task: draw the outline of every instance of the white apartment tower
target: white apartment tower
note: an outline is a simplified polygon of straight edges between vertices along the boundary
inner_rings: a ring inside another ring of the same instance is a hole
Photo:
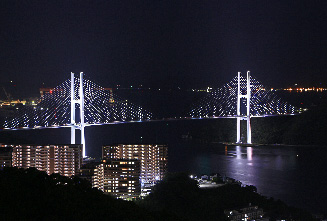
[[[142,191],[142,195],[146,195],[150,190],[151,186],[155,185],[157,181],[162,180],[164,176],[167,171],[168,157],[168,145],[148,144],[118,144],[116,145],[111,145],[103,146],[102,153],[103,159],[136,159],[140,161],[140,180]]]
[[[72,145],[20,145],[0,144],[0,148],[10,148],[11,156],[11,167],[17,167],[27,169],[27,168],[34,167],[41,171],[47,172],[47,174],[58,173],[64,176],[72,176],[77,175],[81,166],[82,162],[82,145],[78,144]]]

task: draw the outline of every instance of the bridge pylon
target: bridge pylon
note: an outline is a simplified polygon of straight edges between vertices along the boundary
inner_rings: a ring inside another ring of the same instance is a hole
[[[250,110],[251,90],[250,75],[250,71],[247,71],[247,84],[246,94],[244,95],[242,94],[241,89],[241,85],[240,78],[241,72],[238,72],[238,79],[237,98],[237,139],[236,143],[242,143],[241,138],[241,120],[246,120],[247,122],[247,143],[250,144],[252,143],[251,136],[251,121]],[[241,114],[241,99],[244,98],[247,100],[247,112],[246,116],[242,115]]]
[[[78,90],[79,95],[79,99],[75,99],[75,82],[74,73],[71,72],[71,144],[75,144],[76,143],[75,130],[80,128],[81,132],[81,143],[83,146],[83,150],[82,154],[84,158],[86,156],[85,151],[85,135],[84,130],[85,126],[84,117],[84,101],[83,80],[83,72],[80,72],[79,85],[79,92]],[[80,104],[80,121],[79,124],[76,120],[75,110],[76,108],[76,104]]]

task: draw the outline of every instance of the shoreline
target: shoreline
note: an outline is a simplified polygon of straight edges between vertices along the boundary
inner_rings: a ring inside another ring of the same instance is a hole
[[[313,147],[311,146],[318,147],[327,147],[327,143],[325,144],[320,145],[318,144],[260,144],[256,143],[250,144],[239,143],[221,142],[211,142],[212,144],[217,143],[228,146],[242,146],[246,147],[257,146],[280,146],[297,147]]]

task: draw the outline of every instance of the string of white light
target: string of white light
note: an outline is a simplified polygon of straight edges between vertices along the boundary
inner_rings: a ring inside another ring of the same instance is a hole
[[[188,113],[188,116],[194,118],[217,117],[232,117],[237,115],[236,105],[237,97],[237,90],[238,80],[235,76],[231,81],[219,88],[211,92],[205,97],[198,102],[194,104],[191,109]],[[291,114],[298,113],[296,112],[300,111],[293,106],[286,102],[281,100],[278,96],[269,90],[266,90],[264,86],[257,80],[251,76],[250,79],[251,89],[250,110],[250,114],[253,116],[278,115]],[[245,78],[241,76],[240,81],[241,86],[240,88],[242,94],[246,94],[247,87],[247,83]],[[242,98],[242,105],[247,106],[246,100]]]
[[[16,128],[31,128],[57,126],[66,126],[70,124],[70,94],[71,90],[70,85],[70,79],[66,80],[66,81],[54,88],[48,93],[43,96],[39,104],[35,106],[23,106],[16,111],[12,117],[8,117],[3,124],[3,128],[13,129]],[[120,98],[116,95],[88,79],[83,79],[83,85],[85,101],[85,122],[89,124],[93,124],[110,123],[116,121],[142,121],[152,119],[152,113],[143,109],[139,106]],[[79,79],[75,77],[75,94],[74,92],[75,99],[79,99]],[[77,103],[77,109],[79,106]]]

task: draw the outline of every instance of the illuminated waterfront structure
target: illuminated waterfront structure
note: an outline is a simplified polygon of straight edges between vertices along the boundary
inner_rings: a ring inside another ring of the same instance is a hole
[[[164,176],[167,171],[168,157],[168,145],[146,144],[127,144],[129,145],[122,144],[118,144],[114,145],[103,146],[102,153],[103,159],[136,159],[140,160],[140,179],[142,191],[142,196],[147,194],[151,190],[150,188],[155,185],[157,181],[162,180]]]
[[[152,117],[152,113],[145,110],[140,106],[135,105],[114,95],[111,88],[104,88],[90,80],[84,78],[83,72],[80,72],[80,76],[78,77],[71,73],[71,78],[54,88],[45,88],[41,89],[42,100],[34,106],[18,108],[0,122],[0,130],[13,130],[18,129],[71,127],[71,144],[75,144],[76,140],[75,133],[77,129],[81,131],[81,144],[83,144],[83,158],[87,154],[85,143],[84,130],[86,126],[106,124],[117,124],[125,122],[148,122]],[[252,143],[251,136],[251,128],[250,119],[253,117],[263,117],[299,114],[301,110],[285,102],[273,93],[272,90],[268,90],[248,72],[248,78],[240,77],[240,73],[229,82],[221,87],[214,90],[209,87],[205,90],[208,94],[192,106],[191,110],[184,117],[180,116],[179,119],[195,119],[228,118],[237,118],[237,143],[241,143],[241,120],[247,120],[247,143]],[[241,112],[241,106],[245,106],[248,109],[246,114]],[[163,120],[175,120],[178,118],[168,118]],[[76,113],[76,106],[80,113]]]
[[[135,159],[111,159],[107,160],[103,160],[101,164],[97,165],[94,170],[94,174],[92,178],[92,187],[97,188],[107,194],[112,194],[113,196],[127,200],[132,200],[140,197],[141,189],[139,180],[140,174],[140,161]]]
[[[270,219],[264,218],[263,219],[264,213],[263,209],[258,207],[259,206],[251,206],[251,202],[248,207],[236,209],[228,210],[224,210],[225,215],[229,218],[227,219],[232,221],[245,220],[268,220]]]
[[[74,145],[15,145],[1,144],[0,149],[2,150],[6,148],[7,152],[9,151],[11,155],[11,166],[26,169],[32,167],[45,172],[49,175],[53,173],[58,173],[64,176],[72,176],[77,175],[81,166],[82,162],[82,145],[78,144]],[[5,154],[9,155],[4,151],[0,151],[1,155],[0,160]]]

